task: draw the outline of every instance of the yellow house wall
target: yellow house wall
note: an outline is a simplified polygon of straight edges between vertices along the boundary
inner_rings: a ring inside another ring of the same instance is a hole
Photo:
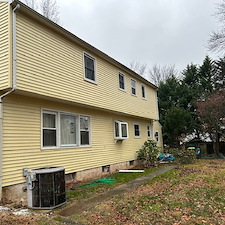
[[[10,59],[11,55],[11,15],[10,6],[8,2],[1,2],[0,0],[0,90],[3,90],[11,87],[11,61]]]
[[[159,139],[157,143],[157,146],[163,149],[163,139],[162,134],[161,123],[160,125],[159,121],[154,121],[153,124],[153,137],[155,134],[155,132],[158,132],[159,136]],[[155,140],[155,137],[154,138]]]
[[[27,168],[32,169],[49,166],[64,166],[67,173],[74,172],[97,167],[127,161],[136,159],[136,152],[142,145],[147,138],[147,130],[146,125],[150,123],[150,120],[127,116],[118,115],[88,108],[83,108],[73,105],[60,103],[12,94],[4,98],[3,143],[3,186],[21,183],[26,181],[22,175],[22,169]],[[41,150],[41,109],[46,109],[88,115],[91,117],[91,147],[65,148],[46,150]],[[114,137],[114,120],[120,120],[128,122],[129,138],[119,143],[115,144]],[[140,124],[141,138],[134,138],[133,122],[137,122]]]
[[[111,64],[104,59],[97,56],[94,52],[90,52],[86,49],[80,47],[71,40],[62,36],[49,28],[25,16],[18,11],[17,16],[17,80],[18,90],[70,101],[93,106],[136,116],[140,116],[145,118],[158,119],[156,99],[156,90],[146,84],[146,93],[147,99],[143,100],[141,96],[141,81],[124,71]],[[84,51],[94,57],[96,62],[97,85],[84,80],[84,66],[83,57]],[[126,91],[119,90],[118,83],[118,73],[121,72],[125,75],[125,81]],[[131,96],[130,78],[136,79],[137,96]]]

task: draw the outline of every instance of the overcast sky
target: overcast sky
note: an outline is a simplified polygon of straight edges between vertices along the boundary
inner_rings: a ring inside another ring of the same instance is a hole
[[[217,30],[219,25],[214,15],[216,11],[216,3],[223,1],[221,0],[57,0],[59,6],[61,25],[66,29],[123,64],[129,67],[130,62],[135,61],[145,63],[150,67],[155,64],[164,65],[174,64],[178,70],[183,70],[189,63],[201,64],[206,54],[217,60],[218,55],[208,52],[206,47],[210,32],[213,30]]]

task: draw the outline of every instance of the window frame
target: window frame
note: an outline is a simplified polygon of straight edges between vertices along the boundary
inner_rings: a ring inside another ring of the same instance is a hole
[[[84,115],[80,115],[79,118],[79,147],[87,147],[91,146],[91,120],[90,116]],[[82,145],[81,142],[81,131],[86,131],[85,129],[81,129],[80,124],[80,120],[83,116],[84,119],[85,117],[88,118],[88,132],[89,144]]]
[[[146,100],[147,99],[146,96],[146,86],[143,84],[141,84],[141,93],[142,99]],[[144,97],[143,94],[143,89],[144,91]]]
[[[131,80],[131,95],[133,96],[137,96],[137,91],[136,84],[136,80],[132,79]],[[132,85],[132,81],[134,84],[134,88]],[[133,89],[135,92],[135,94],[133,94]]]
[[[160,135],[158,130],[156,130],[154,134],[155,140],[156,142],[160,142]],[[157,134],[159,135],[156,135]]]
[[[85,52],[84,51],[83,56],[84,72],[84,80],[90,82],[94,84],[97,84],[97,79],[96,64],[96,58]],[[86,68],[85,61],[85,57],[89,58],[89,59],[93,60],[94,70],[94,80],[90,79],[91,78],[86,77]]]
[[[123,73],[119,72],[118,74],[118,78],[119,90],[124,91],[126,90],[125,81],[125,75]],[[124,88],[121,88],[120,85],[120,76],[124,77],[123,78],[123,82]]]
[[[117,120],[114,120],[114,124],[113,122],[114,128],[114,139],[119,140],[124,140],[129,138],[128,127],[128,123],[126,122],[121,121]],[[122,135],[122,125],[126,125],[126,131],[127,135],[126,137]],[[116,130],[115,126],[116,122],[118,125],[118,130],[119,128],[118,133],[120,135],[116,136]]]
[[[53,149],[57,148],[57,147],[59,143],[59,133],[58,126],[59,128],[58,120],[58,116],[57,112],[50,110],[42,110],[41,115],[41,145],[42,149]],[[44,146],[44,142],[43,144],[44,138],[44,134],[43,132],[45,128],[43,123],[44,123],[44,114],[50,114],[55,115],[55,129],[51,128],[47,128],[45,129],[56,130],[56,146]]]
[[[141,138],[141,133],[140,124],[139,123],[135,123],[133,124],[134,132],[134,137],[137,138]],[[138,129],[139,135],[136,135],[136,131],[135,126],[138,126]]]
[[[68,112],[59,111],[48,109],[41,109],[41,150],[61,149],[72,148],[76,148],[91,147],[91,116],[87,115],[74,113]],[[74,116],[77,123],[75,129],[77,133],[76,136],[76,144],[61,144],[61,127],[60,120],[61,114]],[[43,130],[44,130],[43,123],[43,117],[44,113],[57,115],[56,116],[56,146],[44,146],[43,139],[44,139]],[[88,124],[89,138],[89,144],[87,145],[81,145],[80,125],[80,117],[85,117],[89,118]]]
[[[146,126],[147,132],[147,138],[150,139],[152,138],[152,128],[151,124],[147,124]],[[148,135],[149,132],[150,135]],[[149,128],[148,129],[148,127],[149,127]]]
[[[79,124],[78,119],[79,121],[79,115],[77,114],[70,113],[58,112],[59,116],[58,122],[59,124],[59,148],[75,147],[78,147],[79,145],[79,136],[78,132],[79,132],[78,128]],[[75,127],[76,135],[76,143],[74,144],[62,144],[61,141],[61,115],[66,115],[75,117],[75,122],[76,120],[77,126]]]

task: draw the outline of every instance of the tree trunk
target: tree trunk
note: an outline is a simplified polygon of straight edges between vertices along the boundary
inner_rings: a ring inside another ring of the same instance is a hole
[[[213,144],[214,153],[218,156],[219,152],[219,143],[220,137],[219,133],[216,133],[215,143],[214,141]]]

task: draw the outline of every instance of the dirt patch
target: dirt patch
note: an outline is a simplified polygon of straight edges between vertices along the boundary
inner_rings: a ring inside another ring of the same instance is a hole
[[[219,166],[208,166],[208,168],[211,168],[221,170],[225,169],[225,167]]]
[[[34,215],[15,215],[11,212],[1,212],[0,215],[0,224],[3,225],[12,225],[16,224],[21,225],[39,225],[38,220],[41,219],[41,216],[36,214]]]
[[[185,168],[181,169],[181,170],[179,174],[181,176],[185,176],[189,174],[200,172],[201,170],[194,168]]]

